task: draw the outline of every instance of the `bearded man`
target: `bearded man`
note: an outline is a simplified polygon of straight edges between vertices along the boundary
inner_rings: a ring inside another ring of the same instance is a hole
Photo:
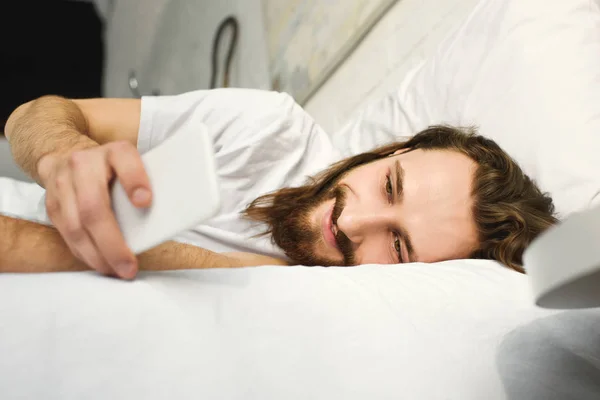
[[[428,263],[461,258],[495,259],[519,271],[523,251],[535,237],[556,222],[552,202],[496,143],[470,130],[446,126],[432,126],[406,141],[397,142],[342,160],[326,133],[287,94],[241,89],[218,89],[171,96],[145,97],[141,99],[93,99],[71,100],[50,95],[22,105],[11,114],[5,129],[16,163],[42,187],[3,178],[0,183],[0,272],[43,272],[91,269],[130,280],[141,270],[238,267],[262,265],[300,265],[345,266],[368,264]],[[192,122],[201,120],[212,136],[223,203],[220,213],[210,220],[149,251],[136,256],[128,249],[111,208],[109,191],[112,180],[119,179],[136,207],[150,207],[153,193],[140,157],[179,129],[189,129]]]

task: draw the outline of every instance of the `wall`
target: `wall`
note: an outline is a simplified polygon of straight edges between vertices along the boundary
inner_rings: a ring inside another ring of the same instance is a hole
[[[4,136],[0,136],[0,177],[7,177],[22,180],[30,181],[30,179],[17,167],[12,158],[8,141]]]
[[[329,76],[354,48],[359,41],[398,0],[343,0],[344,7],[340,7],[340,1],[308,0],[263,0],[264,14],[270,69],[272,77],[273,87],[290,93],[301,106]]]
[[[269,79],[261,0],[114,0],[113,9],[107,17],[106,41],[107,45],[107,62],[105,70],[105,97],[132,97],[128,84],[129,70],[134,69],[137,73],[142,94],[149,94],[155,89],[159,89],[163,95],[208,88],[210,79],[210,59],[213,37],[219,24],[226,16],[233,14],[239,19],[240,33],[237,50],[232,67],[231,86],[269,88]],[[225,48],[221,48],[221,55],[224,60]],[[225,36],[223,42],[229,42]]]
[[[436,47],[468,14],[479,0],[400,0],[382,19],[346,61],[309,101],[305,108],[329,133],[337,129],[358,109],[366,103],[380,96],[398,86],[405,74],[421,60],[434,52]]]

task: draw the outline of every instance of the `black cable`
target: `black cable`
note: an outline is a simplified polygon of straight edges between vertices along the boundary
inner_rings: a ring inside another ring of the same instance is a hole
[[[219,25],[213,40],[212,52],[211,57],[212,58],[211,73],[210,89],[216,88],[216,83],[218,71],[218,57],[220,40],[226,28],[230,25],[232,32],[231,39],[224,66],[222,87],[229,87],[229,80],[231,64],[237,43],[238,37],[239,24],[236,18],[232,16],[229,16],[222,21]]]

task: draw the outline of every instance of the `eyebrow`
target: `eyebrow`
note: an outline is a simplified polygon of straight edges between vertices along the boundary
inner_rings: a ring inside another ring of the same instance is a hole
[[[396,183],[396,201],[401,201],[403,194],[403,189],[404,171],[398,159],[395,163]]]
[[[395,164],[396,182],[396,201],[399,202],[401,201],[404,193],[403,190],[403,184],[405,172],[401,165],[399,160],[396,160]],[[409,258],[408,262],[415,262],[414,248],[411,241],[410,236],[404,227],[401,227],[400,232],[404,240]]]

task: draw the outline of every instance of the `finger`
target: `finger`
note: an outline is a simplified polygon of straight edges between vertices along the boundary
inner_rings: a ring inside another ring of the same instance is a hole
[[[70,248],[74,256],[83,262],[89,267],[104,275],[111,276],[117,276],[113,270],[107,262],[101,256],[97,250],[92,240],[90,240],[80,244],[78,249]]]
[[[136,148],[130,142],[119,142],[111,145],[108,149],[108,161],[116,176],[128,195],[133,205],[144,208],[149,207],[151,203],[152,197],[150,182],[140,155]]]
[[[97,152],[87,154],[87,161],[76,159],[75,165],[72,171],[79,217],[84,228],[90,236],[94,244],[96,257],[102,257],[114,273],[121,278],[128,279],[135,277],[137,270],[137,260],[126,244],[111,208],[108,187],[110,177],[103,166],[106,162],[104,153]]]
[[[55,227],[59,231],[65,242],[73,254],[91,268],[105,274],[110,272],[110,268],[97,252],[91,238],[82,225],[79,217],[77,203],[70,170],[67,168],[62,168],[58,173],[54,180],[54,184],[48,194],[46,200],[48,212]]]

